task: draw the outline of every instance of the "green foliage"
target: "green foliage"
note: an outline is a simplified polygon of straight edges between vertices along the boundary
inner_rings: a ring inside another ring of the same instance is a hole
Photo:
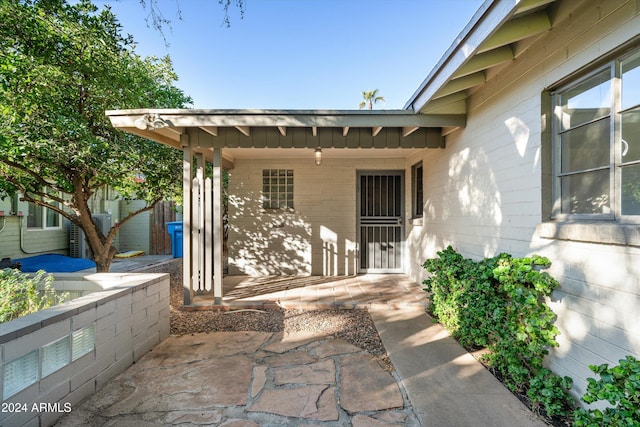
[[[359,105],[359,110],[367,106],[369,110],[373,110],[373,105],[379,102],[384,102],[385,100],[383,96],[378,96],[378,89],[370,91],[362,91],[362,95],[363,99]]]
[[[0,197],[19,191],[24,200],[52,209],[83,228],[95,257],[100,257],[100,265],[116,252],[111,246],[115,231],[110,237],[101,235],[92,224],[88,201],[95,192],[109,185],[124,196],[145,200],[150,210],[156,202],[181,194],[182,176],[181,154],[178,150],[114,129],[104,111],[131,108],[182,108],[192,102],[174,83],[177,78],[169,58],[143,58],[136,54],[132,37],[122,35],[120,25],[108,7],[100,11],[88,0],[73,1],[59,0],[2,0],[0,7]],[[131,218],[126,216],[116,225],[116,229]]]
[[[550,265],[549,259],[535,255],[525,258],[515,258],[505,253],[477,262],[463,257],[450,246],[438,253],[439,258],[429,259],[424,264],[424,268],[432,274],[424,281],[425,289],[430,295],[430,311],[452,334],[465,347],[485,347],[490,350],[485,359],[491,368],[500,374],[506,386],[515,391],[527,394],[535,407],[542,407],[548,415],[566,416],[573,402],[567,390],[571,387],[571,378],[560,378],[543,367],[543,361],[549,347],[559,345],[555,339],[559,331],[554,325],[555,316],[544,300],[559,284],[547,273],[539,270]]]
[[[4,269],[0,271],[0,323],[9,321],[21,316],[33,313],[64,301],[64,296],[60,295],[56,295],[55,291],[51,285],[55,278],[41,270],[32,276],[15,269]]]
[[[598,381],[592,378],[588,378],[587,390],[582,400],[589,404],[599,401],[607,401],[611,406],[604,409],[587,409],[579,408],[574,412],[576,426],[587,426],[591,427],[608,426],[618,427],[627,426],[640,426],[640,361],[632,356],[628,356],[619,361],[619,365],[610,368],[607,364],[597,365],[590,365],[590,369],[601,377]]]

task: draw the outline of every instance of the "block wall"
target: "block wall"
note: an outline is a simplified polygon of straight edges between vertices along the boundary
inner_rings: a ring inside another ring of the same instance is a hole
[[[308,150],[308,157],[284,159],[237,159],[233,170],[229,171],[229,264],[230,274],[267,275],[348,275],[357,273],[356,198],[356,179],[358,170],[401,170],[404,166],[404,159],[377,159],[325,158],[320,166],[313,164],[313,150]],[[271,210],[262,208],[262,169],[290,169],[294,171],[294,210]]]
[[[34,351],[38,352],[38,380],[2,401],[8,410],[0,413],[0,425],[20,425],[47,426],[54,424],[59,417],[72,410],[83,400],[102,387],[112,378],[134,363],[154,346],[169,336],[169,276],[165,274],[132,274],[122,275],[105,273],[91,276],[118,289],[95,292],[65,304],[23,317],[0,325],[0,354],[3,368],[0,395],[5,394],[7,365]],[[87,353],[45,376],[42,371],[44,347],[86,329],[93,330],[93,343]],[[48,405],[40,411],[40,404]]]

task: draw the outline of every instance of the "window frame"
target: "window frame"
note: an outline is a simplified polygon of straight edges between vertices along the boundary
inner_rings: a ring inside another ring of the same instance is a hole
[[[262,209],[266,211],[287,210],[293,211],[295,206],[294,202],[295,188],[294,169],[270,168],[262,170]],[[280,195],[284,195],[285,206],[284,206],[279,203]],[[284,184],[279,181],[281,172],[284,172]],[[286,190],[282,191],[278,189],[273,189],[274,185],[279,187],[284,186]],[[274,171],[276,172],[276,182],[273,182],[271,178]],[[270,206],[274,202],[273,197],[275,194],[277,201],[276,199],[277,206]],[[264,181],[268,176],[269,178],[268,182]],[[290,185],[292,190],[287,189]]]
[[[621,109],[622,97],[622,89],[621,72],[623,62],[640,54],[640,49],[635,49],[626,53],[611,58],[605,63],[578,77],[572,78],[560,86],[550,91],[551,121],[551,140],[552,144],[551,159],[552,186],[551,191],[551,219],[558,221],[611,221],[634,224],[640,223],[640,215],[622,215],[622,171],[623,167],[639,163],[640,161],[633,162],[622,162],[622,156],[621,152],[622,140],[621,132],[622,112],[637,108],[637,104],[624,110]],[[605,119],[609,121],[609,166],[600,170],[608,170],[609,180],[609,212],[589,214],[585,213],[562,213],[562,198],[561,177],[569,175],[561,173],[561,137],[563,133],[591,124],[603,119],[599,118],[577,125],[569,129],[562,129],[561,119],[556,112],[561,106],[560,100],[562,95],[604,72],[608,72],[611,93],[609,117]]]
[[[26,227],[27,231],[38,231],[47,230],[51,231],[56,230],[61,230],[63,223],[62,215],[59,213],[45,206],[40,206],[33,202],[28,202],[27,213],[27,225]],[[39,220],[37,225],[29,226],[29,217],[31,213],[32,205],[35,210],[40,210]],[[57,218],[57,225],[49,225],[48,222],[49,216],[49,212],[53,212],[53,213]]]
[[[423,217],[424,213],[424,171],[423,162],[419,161],[411,166],[411,218],[414,219]]]

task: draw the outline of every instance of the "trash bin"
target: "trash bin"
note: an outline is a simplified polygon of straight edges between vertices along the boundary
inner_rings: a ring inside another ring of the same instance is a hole
[[[167,222],[167,230],[171,237],[172,245],[172,255],[175,259],[183,256],[183,221],[175,221],[173,222]]]

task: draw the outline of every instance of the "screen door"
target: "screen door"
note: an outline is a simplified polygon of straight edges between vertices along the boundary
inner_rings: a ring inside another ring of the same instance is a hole
[[[368,171],[358,173],[358,228],[360,244],[360,272],[375,273],[398,273],[403,272],[402,265],[404,194],[404,171]]]

